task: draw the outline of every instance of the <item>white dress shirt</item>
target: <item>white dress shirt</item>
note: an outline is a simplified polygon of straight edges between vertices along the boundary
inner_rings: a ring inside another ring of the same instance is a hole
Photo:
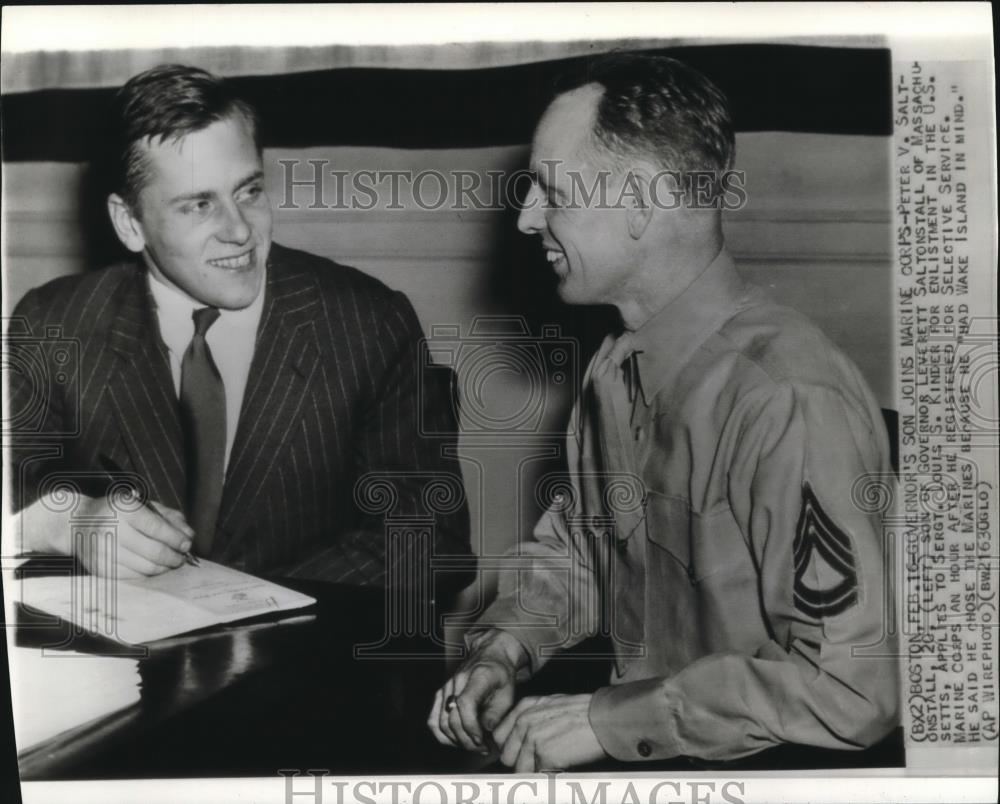
[[[226,439],[225,462],[227,466],[235,438],[263,306],[264,282],[256,299],[246,308],[239,310],[220,309],[220,316],[207,331],[206,340],[224,384],[226,401]],[[179,398],[183,357],[194,335],[193,312],[207,305],[195,301],[179,290],[167,285],[148,272],[150,288],[156,307],[161,337],[167,348],[175,391]]]

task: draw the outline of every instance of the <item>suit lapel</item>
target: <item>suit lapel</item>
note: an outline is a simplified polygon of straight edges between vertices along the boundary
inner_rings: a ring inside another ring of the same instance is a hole
[[[220,512],[217,551],[234,545],[254,517],[253,504],[260,496],[266,480],[276,471],[302,421],[301,410],[306,401],[308,385],[317,367],[319,352],[313,320],[319,306],[318,291],[310,274],[285,267],[273,259],[268,268],[266,296],[237,431],[230,457]]]
[[[137,268],[121,287],[122,298],[108,333],[108,346],[116,355],[108,381],[108,396],[133,468],[148,482],[154,499],[178,509],[183,510],[185,474],[182,456],[182,433],[167,352],[159,335],[159,329],[143,272]]]

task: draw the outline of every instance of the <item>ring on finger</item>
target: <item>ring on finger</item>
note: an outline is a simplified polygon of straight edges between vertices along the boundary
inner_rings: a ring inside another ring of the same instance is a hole
[[[449,695],[445,701],[445,711],[449,713],[457,707],[457,699],[455,695]]]

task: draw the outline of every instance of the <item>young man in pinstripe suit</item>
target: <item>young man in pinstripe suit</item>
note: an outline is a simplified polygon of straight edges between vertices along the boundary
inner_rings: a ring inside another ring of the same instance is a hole
[[[426,566],[431,552],[465,556],[470,552],[466,504],[452,438],[421,434],[455,432],[445,385],[420,376],[422,330],[408,298],[355,269],[271,243],[272,212],[264,184],[256,113],[220,80],[198,69],[174,65],[155,68],[133,78],[118,92],[110,115],[108,211],[117,236],[134,258],[98,271],[59,279],[28,293],[16,310],[23,359],[43,362],[42,375],[13,374],[10,410],[32,412],[13,440],[14,510],[20,510],[24,551],[77,555],[88,570],[131,577],[159,574],[180,565],[189,551],[249,572],[364,584],[403,583],[398,566]],[[389,546],[383,518],[364,505],[363,479],[392,484],[395,518],[420,522],[417,540]],[[109,471],[142,487],[153,505],[114,512],[97,479],[107,485]],[[117,519],[116,545],[71,543],[72,517]],[[71,345],[69,364],[57,364],[43,339],[53,333]],[[56,491],[70,483],[79,493],[73,506],[55,505]],[[450,490],[445,505],[427,488],[443,484]]]

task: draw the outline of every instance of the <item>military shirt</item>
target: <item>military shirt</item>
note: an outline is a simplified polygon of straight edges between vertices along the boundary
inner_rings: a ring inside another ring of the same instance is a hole
[[[534,673],[553,653],[604,629],[616,648],[610,685],[595,691],[589,712],[591,725],[607,753],[620,760],[662,759],[680,755],[719,760],[738,758],[784,742],[843,749],[867,748],[898,726],[898,674],[887,598],[892,564],[884,554],[880,508],[871,504],[872,488],[892,481],[887,438],[879,407],[856,367],[805,317],[772,301],[761,290],[743,282],[725,249],[682,294],[635,331],[605,342],[588,368],[567,436],[568,473],[530,537],[511,550],[527,568],[500,572],[498,596],[476,627],[500,626],[526,647]],[[627,384],[606,380],[630,364]]]

